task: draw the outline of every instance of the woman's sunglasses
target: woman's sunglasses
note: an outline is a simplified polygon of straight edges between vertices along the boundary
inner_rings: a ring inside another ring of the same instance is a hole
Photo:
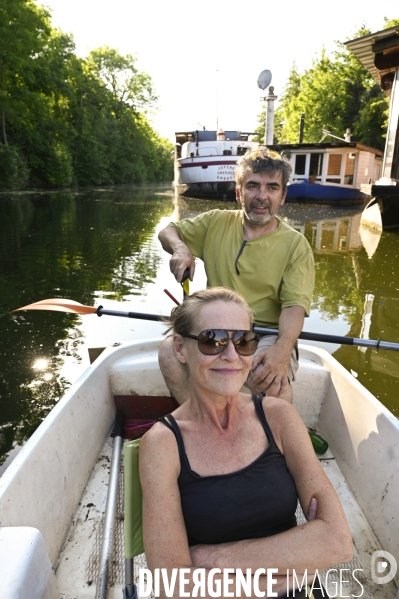
[[[199,336],[187,334],[181,336],[193,339],[198,340],[198,347],[201,352],[206,355],[216,355],[222,353],[227,347],[229,340],[233,342],[236,352],[241,355],[246,356],[253,355],[257,348],[259,340],[258,336],[253,331],[243,330],[232,330],[211,329],[200,332]]]

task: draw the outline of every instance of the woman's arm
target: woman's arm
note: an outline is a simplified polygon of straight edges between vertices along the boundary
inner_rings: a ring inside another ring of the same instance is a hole
[[[298,572],[313,572],[317,569],[321,571],[331,566],[351,560],[352,554],[352,538],[338,497],[328,478],[321,467],[311,444],[307,430],[295,409],[283,400],[267,397],[264,401],[266,415],[276,441],[283,453],[289,470],[294,480],[303,512],[307,514],[312,498],[317,499],[317,514],[315,519],[283,533],[266,538],[249,540],[212,546],[202,546],[192,552],[195,566],[212,567],[253,568],[268,567],[278,568],[280,573],[293,568]]]
[[[140,476],[143,494],[143,536],[148,568],[153,572],[157,568],[165,568],[170,582],[173,569],[186,569],[185,577],[189,582],[184,588],[185,592],[189,592],[191,597],[195,582],[194,565],[191,558],[183,516],[181,508],[180,495],[177,481],[180,473],[180,464],[177,446],[173,433],[163,425],[158,423],[143,437],[140,447]],[[285,594],[287,587],[287,581],[285,574],[279,577],[275,572],[271,577],[277,581],[271,588],[273,593]],[[265,592],[267,598],[267,575],[260,575],[258,582],[259,590]],[[229,573],[229,580],[233,581],[228,590],[233,591],[236,587],[236,579],[234,573]],[[178,575],[173,597],[179,597],[179,573]],[[223,573],[214,575],[214,581],[220,581],[223,586]],[[160,587],[161,597],[165,597],[162,581]],[[209,568],[205,568],[205,575],[206,581],[209,573]],[[209,597],[207,584],[205,597]],[[265,568],[265,564],[259,567]]]
[[[143,436],[140,446],[140,475],[143,497],[142,513],[143,531],[143,536],[148,567],[152,570],[156,568],[181,567],[191,567],[192,564],[181,506],[179,489],[177,481],[180,473],[180,463],[177,445],[174,435],[168,428],[161,423],[157,423]]]

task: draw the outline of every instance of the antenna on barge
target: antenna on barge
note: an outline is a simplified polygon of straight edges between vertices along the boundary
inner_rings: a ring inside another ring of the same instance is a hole
[[[274,94],[274,87],[270,85],[268,95],[260,99],[267,102],[267,106],[266,111],[267,117],[265,125],[265,144],[266,146],[273,143],[274,125],[274,101],[278,98]],[[272,74],[270,70],[265,70],[260,73],[257,81],[258,87],[264,91],[270,84],[272,79]]]
[[[219,129],[218,124],[218,69],[216,69],[216,131],[220,130]]]

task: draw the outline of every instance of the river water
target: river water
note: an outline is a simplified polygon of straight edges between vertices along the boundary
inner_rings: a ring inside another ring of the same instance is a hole
[[[162,290],[166,287],[177,299],[182,300],[182,291],[168,270],[168,258],[157,240],[157,232],[169,222],[215,208],[237,208],[235,203],[175,198],[168,186],[149,186],[73,193],[31,193],[0,195],[1,290],[0,299],[0,474],[66,390],[89,365],[88,350],[139,337],[159,336],[159,323],[93,315],[82,317],[56,312],[11,312],[17,308],[45,298],[64,297],[89,305],[102,305],[108,308],[168,315],[174,305]],[[360,227],[361,208],[354,209],[288,204],[279,213],[290,225],[304,234],[313,248],[316,267],[316,282],[311,316],[306,321],[304,330],[399,342],[399,232],[391,231],[378,234]],[[320,344],[330,352],[368,389],[398,417],[399,352],[364,350],[348,346]],[[199,262],[191,291],[203,288],[205,284],[204,270]]]

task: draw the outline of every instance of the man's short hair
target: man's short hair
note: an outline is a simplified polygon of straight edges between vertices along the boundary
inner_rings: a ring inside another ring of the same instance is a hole
[[[263,148],[253,151],[249,151],[238,160],[235,176],[237,188],[241,189],[244,176],[247,172],[271,174],[280,174],[282,183],[282,191],[285,192],[292,170],[292,165],[288,158],[282,156],[276,152],[267,150],[267,148]]]

